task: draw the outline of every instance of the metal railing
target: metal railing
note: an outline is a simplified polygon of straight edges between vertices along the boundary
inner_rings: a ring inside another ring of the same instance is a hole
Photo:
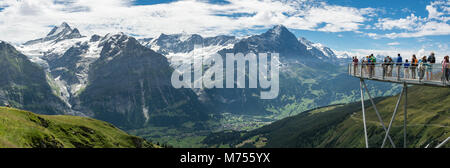
[[[349,75],[361,78],[376,80],[393,82],[402,83],[417,84],[428,85],[449,86],[450,82],[446,79],[450,79],[449,75],[446,75],[447,71],[442,69],[442,64],[425,64],[413,66],[412,67],[410,63],[406,68],[404,63],[400,64],[394,63],[389,64],[381,63],[369,63],[365,64],[361,63],[356,64],[352,63],[348,63],[348,71]]]

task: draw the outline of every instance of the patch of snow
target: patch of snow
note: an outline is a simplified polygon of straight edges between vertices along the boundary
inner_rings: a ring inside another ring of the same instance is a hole
[[[66,81],[59,79],[62,77],[60,76],[59,76],[54,79],[55,84],[58,86],[59,90],[58,96],[64,101],[69,108],[71,108],[72,107],[70,103],[69,104],[70,95],[69,90],[68,90]]]
[[[202,61],[202,59],[207,59],[211,57],[214,54],[223,49],[228,49],[232,48],[235,44],[229,44],[225,46],[216,45],[198,48],[196,48],[190,52],[186,53],[170,53],[166,55],[172,67],[176,68],[187,61],[191,61],[192,60],[197,63]]]
[[[54,31],[56,32],[52,32],[54,33],[47,35],[50,36],[57,35],[67,28],[68,27],[61,26],[60,27],[56,27],[58,28]]]
[[[88,58],[99,58],[103,47],[101,46],[99,46],[99,42],[92,42],[94,43],[89,43],[89,47],[88,51],[84,54],[80,55],[83,57]]]
[[[324,48],[325,46],[323,44],[319,43],[313,43],[312,46],[319,48]]]
[[[48,63],[46,62],[44,58],[50,55],[57,55],[61,56],[71,47],[77,44],[78,43],[89,40],[87,37],[85,37],[81,38],[69,39],[57,42],[53,41],[49,41],[27,45],[20,45],[16,46],[17,49],[24,54],[30,58],[30,60],[34,62],[43,65],[41,64],[46,64],[46,67],[48,67]]]
[[[280,25],[278,25],[274,27],[273,32],[274,34],[278,35],[282,34],[281,33],[282,26]]]
[[[147,123],[149,119],[148,108],[145,103],[145,93],[143,80],[138,81],[140,82],[141,91],[141,95],[142,111],[145,118],[145,123]]]
[[[183,42],[187,40],[192,37],[192,35],[184,33],[183,33],[181,34],[180,35],[179,39],[182,43]]]

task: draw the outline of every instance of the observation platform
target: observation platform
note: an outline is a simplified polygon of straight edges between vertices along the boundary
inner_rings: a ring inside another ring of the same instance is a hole
[[[348,66],[348,74],[352,76],[364,79],[380,81],[387,82],[399,83],[403,83],[417,85],[439,86],[442,87],[450,87],[450,82],[446,80],[446,77],[442,69],[442,64],[427,64],[423,66],[410,66],[407,68],[405,68],[404,64],[395,64],[397,63],[389,64],[378,63],[372,64],[365,64],[357,63],[359,64],[349,63]]]
[[[404,64],[389,63],[391,64],[379,63],[366,64],[358,63],[359,64],[350,63],[348,66],[348,74],[354,77],[360,78],[360,84],[361,100],[364,131],[364,136],[366,148],[369,148],[369,143],[368,139],[369,137],[366,124],[366,114],[364,102],[365,93],[367,93],[369,99],[374,109],[378,119],[384,131],[385,135],[380,148],[385,148],[386,143],[390,143],[394,149],[396,146],[393,139],[389,133],[392,127],[392,124],[398,111],[403,96],[404,97],[403,130],[403,147],[407,148],[407,102],[408,84],[419,85],[424,85],[442,87],[449,87],[450,82],[447,80],[450,74],[446,75],[442,68],[442,64],[428,64],[417,66],[407,66],[406,68]],[[394,111],[388,125],[385,125],[381,116],[365,82],[364,79],[387,82],[400,83],[404,86],[399,96]],[[449,141],[450,137],[449,137],[435,148],[439,148]]]

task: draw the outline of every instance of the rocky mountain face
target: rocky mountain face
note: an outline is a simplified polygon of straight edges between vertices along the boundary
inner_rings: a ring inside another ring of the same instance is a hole
[[[32,40],[27,42],[22,45],[18,46],[18,49],[28,56],[30,60],[43,66],[48,73],[48,77],[53,85],[56,87],[57,96],[66,103],[67,106],[72,107],[74,98],[85,88],[88,83],[88,73],[91,64],[99,58],[102,47],[100,44],[100,40],[98,35],[93,35],[91,38],[80,35],[77,29],[72,29],[67,23],[63,23],[59,26],[55,27],[49,32],[47,36],[36,40]],[[74,111],[79,115],[84,115],[86,113]],[[78,32],[78,35],[74,35],[74,32]]]
[[[260,100],[259,95],[261,89],[236,89],[232,90],[226,89],[215,89],[205,90],[207,99],[222,106],[216,106],[236,113],[253,114],[274,114],[275,118],[280,118],[300,112],[307,109],[332,103],[341,98],[336,95],[338,91],[332,90],[326,87],[321,87],[323,82],[335,79],[334,75],[339,76],[339,67],[321,60],[318,56],[311,54],[308,49],[308,46],[304,45],[298,41],[294,34],[289,31],[286,27],[279,25],[262,34],[249,37],[238,42],[231,48],[218,51],[223,56],[227,53],[263,53],[272,52],[279,53],[279,59],[281,64],[279,81],[280,85],[280,92],[277,98],[270,100]],[[349,95],[348,89],[341,94]]]
[[[70,113],[69,108],[55,94],[48,82],[44,69],[28,60],[26,56],[22,54],[11,45],[5,42],[0,41],[0,104],[9,104],[15,107],[34,111],[45,114],[57,114]]]
[[[154,38],[141,39],[139,40],[141,44],[154,50],[155,51],[164,55],[168,55],[171,53],[188,53],[194,50],[196,45],[203,47],[218,46],[226,46],[230,44],[234,44],[237,40],[234,36],[227,36],[223,35],[214,37],[207,37],[205,38],[197,34],[187,34],[175,34],[171,35],[161,34],[158,38],[152,39]]]
[[[241,40],[237,43],[234,46],[231,50],[224,50],[227,52],[231,52],[235,53],[239,52],[246,53],[252,52],[254,53],[275,52],[279,53],[281,59],[292,59],[304,61],[310,60],[314,60],[318,59],[317,57],[308,53],[306,46],[299,43],[297,39],[294,34],[290,32],[287,28],[281,25],[277,25],[263,34],[251,36],[247,38]]]
[[[77,115],[84,115],[110,122],[127,129],[144,127],[145,125],[170,126],[179,125],[186,121],[203,121],[209,119],[197,98],[195,94],[191,89],[176,89],[171,86],[170,79],[173,70],[169,65],[167,58],[141,45],[137,40],[122,33],[116,34],[108,34],[104,36],[94,35],[89,38],[81,35],[74,36],[74,32],[79,32],[64,23],[60,26],[53,28],[46,37],[31,41],[19,46],[19,50],[29,55],[29,59],[43,66],[48,73],[49,82],[53,85],[57,96],[69,107],[71,112]]]
[[[286,117],[311,108],[336,103],[340,103],[353,101],[359,98],[357,92],[357,81],[345,74],[346,70],[339,65],[338,59],[332,50],[320,44],[315,44],[303,38],[298,39],[284,26],[278,25],[264,33],[233,41],[235,43],[224,43],[230,45],[216,45],[216,50],[209,50],[207,46],[193,50],[185,45],[179,45],[180,39],[184,39],[191,44],[196,42],[185,37],[197,37],[194,35],[162,35],[157,39],[151,39],[149,43],[145,43],[146,47],[154,48],[156,52],[168,53],[167,57],[172,61],[172,66],[177,67],[176,62],[180,60],[192,59],[197,60],[203,56],[207,56],[216,53],[220,54],[225,58],[225,53],[261,53],[274,52],[279,53],[281,63],[280,76],[280,94],[276,99],[268,100],[261,100],[259,96],[262,89],[251,89],[247,88],[243,89],[196,89],[196,93],[204,104],[213,111],[220,112],[229,112],[237,114],[252,114],[256,115],[267,114],[272,114],[278,118]],[[384,91],[389,95],[395,93],[396,89],[389,84],[378,83],[375,87]],[[171,46],[169,50],[165,46]]]
[[[139,40],[141,44],[163,55],[168,59],[171,66],[175,68],[179,66],[185,62],[192,59],[197,62],[201,62],[203,58],[204,59],[208,58],[211,54],[216,53],[221,50],[226,48],[230,48],[239,40],[233,36],[227,36],[223,35],[212,37],[203,37],[199,35],[195,34],[189,34],[184,33],[180,34],[171,34],[173,35],[162,34],[156,38],[147,38]]]
[[[99,59],[92,64],[89,73],[89,84],[79,96],[79,105],[82,111],[93,113],[96,118],[109,121],[115,124],[124,125],[128,128],[137,128],[149,124],[156,126],[177,126],[187,121],[203,121],[208,119],[206,111],[197,99],[197,97],[193,91],[189,89],[176,89],[171,85],[170,80],[172,69],[164,56],[153,51],[139,44],[137,40],[123,34],[117,34],[113,35],[106,35],[101,41],[102,49]]]

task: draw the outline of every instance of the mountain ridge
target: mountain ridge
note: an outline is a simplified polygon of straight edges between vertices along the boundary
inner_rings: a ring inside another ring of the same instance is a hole
[[[85,36],[82,36],[77,28],[72,29],[66,22],[63,22],[60,26],[56,26],[52,28],[52,29],[46,36],[46,37],[28,41],[23,44],[26,45],[30,45],[54,40],[56,42],[61,41],[67,39],[80,38]]]

